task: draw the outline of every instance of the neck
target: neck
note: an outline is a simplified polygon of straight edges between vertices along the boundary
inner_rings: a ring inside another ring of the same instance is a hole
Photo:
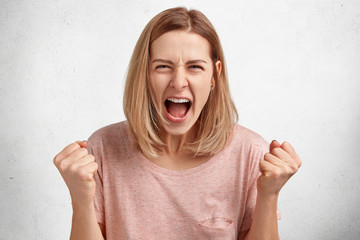
[[[169,169],[179,170],[183,169],[187,169],[195,167],[208,160],[211,156],[195,157],[194,159],[193,153],[188,151],[185,147],[187,143],[191,143],[195,141],[196,137],[195,131],[189,131],[183,135],[174,135],[168,134],[165,130],[160,135],[165,145],[162,149],[160,155],[156,157],[147,156],[148,159],[159,166]]]
[[[168,133],[164,139],[164,141],[166,145],[164,149],[164,153],[165,152],[171,156],[178,155],[180,155],[186,151],[186,150],[184,147],[185,143],[189,141],[190,140],[188,134],[182,135],[170,135]]]
[[[184,156],[189,154],[188,150],[185,147],[187,143],[190,143],[195,141],[195,131],[194,130],[196,126],[193,126],[193,128],[189,130],[189,131],[182,135],[174,135],[168,134],[166,131],[162,136],[163,142],[165,143],[165,147],[163,149],[163,153],[171,157],[175,157]]]

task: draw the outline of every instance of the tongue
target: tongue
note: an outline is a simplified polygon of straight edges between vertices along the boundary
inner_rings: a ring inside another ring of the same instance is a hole
[[[169,101],[167,105],[167,109],[170,114],[174,117],[182,117],[186,114],[187,108],[187,104],[185,103],[174,103]]]

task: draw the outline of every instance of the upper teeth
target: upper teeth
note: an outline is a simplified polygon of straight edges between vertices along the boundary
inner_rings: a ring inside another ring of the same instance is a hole
[[[166,100],[176,103],[185,103],[189,102],[189,100],[185,99],[170,98]]]

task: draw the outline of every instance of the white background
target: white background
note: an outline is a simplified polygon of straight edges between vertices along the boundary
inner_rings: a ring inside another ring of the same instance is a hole
[[[282,217],[279,226],[281,239],[298,240],[360,239],[360,65],[360,2],[356,0],[330,1],[171,1],[158,0],[148,1],[97,1],[1,0],[0,5],[0,229],[0,239],[68,239],[71,223],[71,204],[67,188],[51,160],[63,147],[76,140],[83,140],[100,127],[123,120],[122,103],[123,86],[129,60],[136,41],[145,25],[156,14],[169,7],[184,6],[201,10],[213,23],[220,37],[225,52],[232,94],[240,115],[239,123],[257,132],[267,140],[290,141],[303,160],[303,166],[282,190],[279,201]]]

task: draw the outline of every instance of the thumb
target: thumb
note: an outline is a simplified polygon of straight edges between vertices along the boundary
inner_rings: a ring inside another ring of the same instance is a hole
[[[280,147],[281,146],[279,142],[275,140],[273,140],[270,144],[269,148],[269,152],[272,152],[270,151],[274,148]]]

